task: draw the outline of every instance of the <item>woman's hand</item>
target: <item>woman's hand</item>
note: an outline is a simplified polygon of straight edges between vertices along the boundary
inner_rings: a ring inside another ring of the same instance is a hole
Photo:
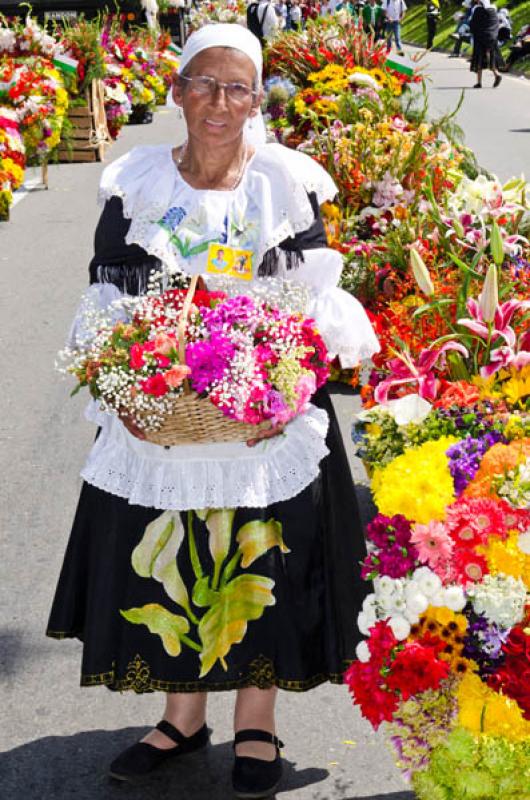
[[[145,440],[146,437],[144,432],[135,422],[133,417],[125,412],[121,412],[119,415],[119,419],[120,419],[126,428],[132,435],[141,440]]]
[[[264,440],[269,439],[282,434],[284,431],[285,426],[280,424],[272,427],[262,430],[253,438],[247,441],[247,446],[252,447]]]

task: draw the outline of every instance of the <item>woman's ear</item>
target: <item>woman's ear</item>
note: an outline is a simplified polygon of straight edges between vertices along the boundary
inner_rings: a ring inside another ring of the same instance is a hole
[[[255,117],[258,113],[261,107],[264,98],[264,94],[263,89],[260,89],[255,98],[252,105],[249,115],[249,117]]]
[[[173,100],[177,106],[182,107],[182,83],[179,79],[178,74],[175,74],[172,81],[172,96]]]

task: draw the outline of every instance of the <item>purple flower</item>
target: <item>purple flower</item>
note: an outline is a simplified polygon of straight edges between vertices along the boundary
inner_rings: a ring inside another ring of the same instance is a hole
[[[224,330],[230,329],[238,325],[248,326],[252,328],[254,322],[257,318],[257,309],[255,303],[251,298],[243,296],[239,296],[227,300],[219,304],[213,309],[203,311],[203,319],[207,327],[210,332],[220,332]]]
[[[217,333],[213,333],[208,341],[201,341],[189,344],[186,348],[186,364],[191,368],[191,382],[194,389],[200,394],[206,391],[213,383],[222,379],[229,368],[235,353],[236,348],[227,337]]]
[[[446,453],[449,458],[449,467],[454,483],[456,495],[460,496],[468,484],[474,477],[480,465],[483,455],[496,443],[504,439],[502,435],[497,430],[492,430],[477,438],[469,436],[449,448]]]
[[[494,673],[503,662],[505,658],[502,647],[508,637],[510,631],[499,627],[495,623],[491,623],[482,615],[476,615],[472,609],[469,607],[464,611],[469,620],[467,633],[464,640],[463,656],[473,660],[479,665],[479,675],[483,677]]]

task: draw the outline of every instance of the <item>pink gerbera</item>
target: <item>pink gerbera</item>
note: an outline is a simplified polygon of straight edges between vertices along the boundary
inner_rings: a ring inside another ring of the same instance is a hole
[[[420,561],[426,564],[443,579],[446,574],[448,561],[450,560],[454,545],[452,540],[448,533],[444,524],[438,521],[431,521],[428,525],[418,524],[414,525],[411,535],[411,541],[415,546],[418,552],[418,557]]]

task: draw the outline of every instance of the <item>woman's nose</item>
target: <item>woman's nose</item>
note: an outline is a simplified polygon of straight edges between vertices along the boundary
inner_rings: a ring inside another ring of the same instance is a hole
[[[212,104],[216,107],[227,108],[227,100],[226,87],[217,84],[212,94],[211,98]]]

